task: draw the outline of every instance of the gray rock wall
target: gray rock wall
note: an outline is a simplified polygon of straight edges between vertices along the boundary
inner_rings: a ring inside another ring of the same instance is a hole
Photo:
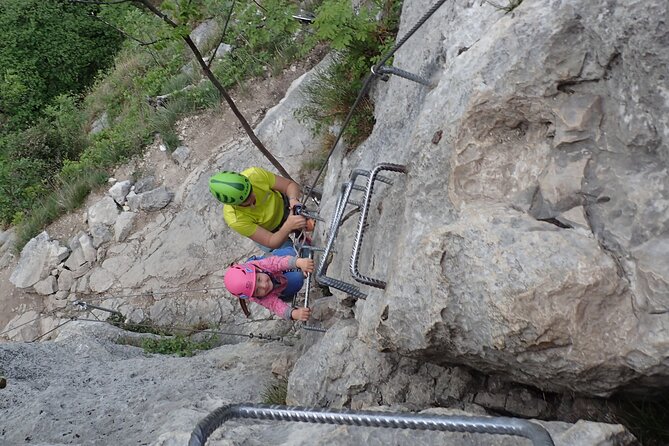
[[[385,292],[363,286],[369,297],[355,306],[362,341],[436,364],[464,364],[547,390],[567,389],[604,396],[635,382],[637,387],[661,386],[669,373],[666,332],[668,213],[666,207],[667,185],[667,62],[666,2],[556,1],[525,1],[508,15],[486,2],[459,1],[446,3],[397,53],[393,64],[433,80],[433,89],[396,77],[375,87],[377,125],[370,139],[349,158],[335,161],[325,189],[334,195],[353,167],[370,168],[380,161],[407,164],[409,174],[396,176],[392,187],[380,187],[370,215],[360,263],[366,274],[389,281]],[[337,243],[344,254],[331,266],[330,275],[350,280],[347,253],[356,222],[345,226]],[[400,36],[431,6],[428,1],[405,1]],[[331,214],[332,200],[323,209]]]

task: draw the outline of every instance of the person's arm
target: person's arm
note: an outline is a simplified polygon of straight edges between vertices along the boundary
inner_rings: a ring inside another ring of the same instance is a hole
[[[290,215],[281,227],[280,229],[273,233],[259,226],[253,234],[248,237],[255,242],[272,249],[278,248],[286,241],[293,230],[305,228],[306,224],[306,220],[304,217],[296,215]]]
[[[292,319],[293,308],[286,302],[285,302],[278,297],[278,293],[274,292],[265,297],[259,298],[252,297],[248,299],[266,308],[271,312],[283,319],[290,320]]]
[[[300,187],[297,183],[293,181],[277,175],[275,177],[275,183],[272,189],[280,192],[284,194],[288,197],[290,205],[292,211],[293,206],[300,203],[301,191]]]
[[[269,256],[256,260],[252,261],[252,263],[262,269],[271,273],[277,273],[299,268],[297,262],[298,258],[294,256],[282,255],[269,255]]]
[[[305,275],[305,277],[307,273],[313,273],[315,264],[314,265],[314,260],[309,258],[301,258],[297,257],[299,258],[295,258],[295,263],[296,267],[300,269]]]
[[[268,309],[269,311],[286,320],[296,320],[307,321],[310,316],[311,310],[306,307],[294,308],[279,298],[276,292],[262,298],[258,298],[252,297],[248,299]]]
[[[309,319],[311,311],[310,308],[306,307],[301,307],[299,308],[293,308],[291,311],[291,319],[293,320],[297,320],[306,321]]]

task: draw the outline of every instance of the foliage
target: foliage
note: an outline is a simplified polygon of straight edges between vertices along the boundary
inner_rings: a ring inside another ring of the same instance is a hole
[[[614,411],[616,415],[616,421],[628,428],[644,446],[659,446],[669,444],[669,412],[666,408],[669,403],[669,396],[666,392],[653,399],[648,399],[634,400],[630,399],[614,401]]]
[[[30,213],[18,212],[14,214],[13,224],[17,224],[17,246],[21,247],[42,230],[48,224],[56,220],[60,215],[77,209],[85,200],[90,191],[104,183],[108,177],[105,171],[93,168],[79,170],[76,178],[72,178],[59,186],[52,186],[49,192],[45,187],[33,202]]]
[[[288,381],[286,379],[282,379],[275,382],[268,384],[265,388],[262,393],[262,402],[265,404],[284,405],[286,404],[287,390]]]
[[[90,16],[98,13],[99,5],[76,5],[63,0],[3,0],[0,6],[0,39],[3,43],[0,47],[0,111],[6,120],[3,132],[24,128],[41,115],[42,108],[60,94],[81,92],[90,84],[98,70],[109,65],[122,40],[119,33],[100,22],[91,20]]]
[[[83,202],[82,195],[105,182],[107,173],[115,166],[139,154],[159,133],[170,149],[180,144],[173,125],[184,115],[220,104],[219,92],[199,73],[199,66],[189,75],[183,68],[193,59],[181,38],[205,17],[216,17],[222,28],[233,1],[207,0],[193,2],[186,0],[163,0],[159,7],[181,26],[176,31],[148,11],[123,3],[110,6],[71,4],[63,0],[9,0],[0,4],[0,22],[10,24],[31,7],[37,23],[47,23],[49,16],[71,26],[66,31],[76,30],[83,37],[104,37],[109,39],[91,48],[78,48],[78,40],[71,40],[73,47],[49,49],[43,32],[32,33],[30,26],[1,30],[16,42],[31,34],[43,57],[40,63],[57,63],[68,67],[44,65],[42,71],[55,75],[62,69],[61,80],[71,82],[74,75],[70,70],[87,60],[86,73],[79,76],[76,87],[68,94],[55,93],[39,106],[40,113],[26,112],[27,118],[20,118],[22,130],[0,134],[0,224],[19,224],[17,249],[63,213]],[[225,87],[237,85],[253,76],[275,73],[310,49],[316,42],[305,38],[298,22],[291,17],[296,5],[288,0],[264,0],[261,7],[255,3],[236,2],[225,40],[235,49],[212,66]],[[19,103],[33,87],[26,78],[21,64],[0,72],[0,77],[6,79],[0,101]],[[87,134],[91,124],[104,113],[108,116],[109,128],[93,135]],[[170,95],[166,107],[153,108],[147,104],[147,97]],[[47,28],[54,34],[51,45],[65,45],[56,24],[48,24]],[[115,53],[121,35],[126,38],[112,65],[105,71],[100,71]],[[218,38],[201,46],[204,55],[220,42]],[[75,64],[68,64],[64,57],[74,52],[78,59]],[[91,64],[88,58],[97,51],[104,53]],[[7,53],[0,49],[0,68]]]
[[[6,224],[14,222],[15,217],[20,218],[21,210],[30,209],[36,200],[46,192],[48,174],[48,168],[42,160],[25,158],[9,159],[0,159],[0,221]]]
[[[162,354],[175,354],[182,357],[189,356],[193,356],[197,350],[207,350],[213,348],[214,344],[212,336],[202,341],[194,341],[182,335],[178,334],[174,336],[158,339],[144,339],[142,342],[142,347],[146,352]]]
[[[358,95],[369,69],[392,47],[397,30],[401,2],[397,0],[377,1],[369,9],[363,8],[356,13],[348,0],[326,0],[317,10],[317,16],[314,24],[315,30],[315,38],[329,41],[332,48],[338,51],[338,55],[329,67],[317,75],[315,80],[306,88],[307,103],[296,115],[302,119],[311,122],[313,130],[317,133],[322,131],[325,127],[342,122],[349,112]],[[352,115],[351,120],[344,133],[348,142],[355,147],[369,135],[374,126],[373,105],[369,97],[365,97]]]

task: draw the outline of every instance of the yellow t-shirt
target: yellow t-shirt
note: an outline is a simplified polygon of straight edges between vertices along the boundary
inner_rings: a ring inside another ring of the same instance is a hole
[[[243,207],[231,205],[224,205],[223,214],[225,220],[229,227],[244,236],[248,237],[254,234],[258,226],[270,231],[276,230],[284,216],[284,203],[281,193],[272,189],[275,183],[276,178],[274,174],[264,169],[257,167],[251,167],[239,173],[249,179],[256,197],[256,204],[252,207]]]

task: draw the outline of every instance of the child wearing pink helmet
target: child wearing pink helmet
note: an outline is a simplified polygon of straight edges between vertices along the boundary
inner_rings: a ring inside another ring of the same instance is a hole
[[[314,271],[314,260],[307,258],[302,258],[287,254],[294,254],[292,247],[284,250],[276,250],[273,255],[233,265],[226,270],[224,281],[227,290],[241,299],[247,299],[263,306],[280,317],[287,320],[308,320],[310,313],[310,308],[293,308],[290,304],[294,296],[302,287],[304,279],[303,273],[310,273]]]

